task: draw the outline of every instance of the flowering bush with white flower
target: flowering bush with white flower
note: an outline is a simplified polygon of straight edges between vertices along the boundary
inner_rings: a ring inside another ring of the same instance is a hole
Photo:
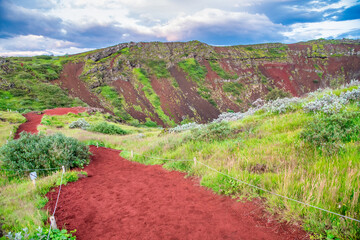
[[[350,91],[344,92],[343,92],[338,96],[332,93],[325,95],[319,99],[317,99],[314,101],[307,103],[303,108],[305,112],[321,112],[329,114],[334,114],[340,112],[345,106],[347,104],[351,101],[353,101],[360,100],[360,88],[358,88]]]
[[[297,105],[301,104],[303,100],[299,98],[295,97],[293,98],[283,98],[268,102],[261,108],[263,109],[267,112],[276,113],[284,113],[288,111],[295,110]]]
[[[201,128],[205,125],[204,124],[200,124],[193,122],[194,123],[189,123],[181,125],[179,125],[173,128],[169,129],[169,132],[172,133],[179,132],[183,131],[188,130],[199,128]]]
[[[321,98],[311,102],[307,103],[302,109],[306,112],[322,112],[331,114],[332,113],[336,113],[340,111],[347,102],[348,101],[335,95],[331,93],[332,94],[326,95],[325,95]]]
[[[89,127],[90,129],[90,124],[85,120],[82,118],[69,124],[69,128],[80,128],[84,130],[88,129]]]

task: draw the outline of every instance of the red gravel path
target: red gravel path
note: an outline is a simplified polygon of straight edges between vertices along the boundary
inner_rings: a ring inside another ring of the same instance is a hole
[[[19,126],[15,135],[14,139],[18,139],[20,136],[19,134],[24,131],[27,132],[31,133],[33,134],[39,132],[37,131],[37,127],[40,123],[42,118],[42,115],[36,113],[30,112],[31,113],[24,114],[24,116],[27,120],[28,121],[24,123]]]
[[[38,113],[30,112],[31,113],[24,114],[24,116],[27,120],[28,121],[23,124],[21,124],[17,130],[17,131],[14,138],[16,139],[20,137],[19,133],[20,134],[23,131],[33,133],[33,134],[38,132],[37,127],[40,123],[43,115],[42,113]],[[47,115],[63,115],[71,112],[76,114],[82,112],[86,111],[86,108],[82,107],[77,107],[73,108],[59,108],[46,110],[43,112]]]
[[[72,108],[58,108],[45,110],[44,113],[47,115],[64,115],[70,113],[78,114],[79,113],[84,112],[88,109],[84,107],[74,107]]]
[[[307,239],[307,234],[295,226],[279,223],[264,216],[264,212],[259,205],[252,202],[240,203],[226,197],[217,195],[199,185],[195,179],[185,179],[183,173],[168,171],[159,166],[148,166],[129,161],[119,156],[120,151],[99,147],[90,146],[90,150],[93,154],[90,165],[85,168],[89,176],[74,183],[70,183],[62,188],[57,210],[55,216],[59,227],[65,226],[68,230],[77,229],[76,235],[78,240],[101,239],[277,239]],[[58,187],[47,194],[49,201],[46,207],[52,213],[58,191]],[[31,115],[26,115],[30,120],[28,124],[34,127],[38,120],[32,121]]]

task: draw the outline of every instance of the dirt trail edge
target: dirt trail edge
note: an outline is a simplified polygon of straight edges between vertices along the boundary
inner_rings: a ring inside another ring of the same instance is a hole
[[[266,216],[260,204],[252,202],[238,202],[228,197],[217,195],[211,191],[199,186],[199,180],[184,178],[185,174],[174,171],[167,171],[158,165],[150,166],[129,161],[119,156],[120,151],[101,147],[97,148],[91,145],[90,150],[93,154],[91,158],[91,162],[84,170],[88,172],[88,177],[62,187],[61,193],[55,217],[59,227],[64,227],[69,230],[77,229],[76,235],[78,240],[103,239],[241,239],[308,239],[308,235],[297,226],[278,222]],[[49,201],[46,208],[51,212],[54,207],[59,188],[55,188],[47,194]],[[26,124],[34,127],[39,121],[25,115],[29,120]]]
[[[38,132],[37,127],[41,122],[42,118],[44,114],[49,115],[63,115],[69,113],[75,113],[75,114],[86,111],[86,107],[74,107],[72,108],[63,108],[49,109],[45,110],[42,112],[31,112],[24,114],[24,116],[27,120],[28,121],[24,123],[19,126],[15,135],[14,139],[18,139],[20,137],[20,133],[24,131],[27,132],[33,133],[33,134]]]

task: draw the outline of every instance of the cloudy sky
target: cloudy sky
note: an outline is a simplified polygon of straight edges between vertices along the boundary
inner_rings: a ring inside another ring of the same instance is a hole
[[[358,39],[360,35],[360,7],[359,0],[316,0],[310,1],[278,0],[107,0],[0,0],[0,56],[24,56],[44,54],[62,55],[66,53],[71,54],[131,41],[137,42],[144,41],[181,41],[198,40],[213,45],[225,45],[252,44],[270,42],[290,43],[321,38],[347,38]]]

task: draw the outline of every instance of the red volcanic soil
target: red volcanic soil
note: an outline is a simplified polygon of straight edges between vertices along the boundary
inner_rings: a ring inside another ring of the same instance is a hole
[[[27,120],[28,121],[24,123],[19,126],[15,135],[14,139],[18,139],[20,137],[20,133],[24,131],[27,132],[31,133],[33,134],[38,132],[37,129],[37,127],[40,123],[43,115],[41,114],[30,112],[31,113],[24,114],[24,116]]]
[[[62,187],[57,209],[55,216],[58,226],[64,226],[69,230],[77,229],[76,235],[78,240],[89,239],[278,239],[307,239],[307,235],[297,227],[279,223],[264,217],[264,213],[259,206],[251,202],[240,203],[228,197],[218,195],[200,186],[196,180],[183,178],[185,174],[174,171],[168,171],[159,166],[148,166],[129,161],[119,156],[120,151],[99,147],[91,146],[91,163],[84,170],[88,172],[88,177]],[[47,194],[49,201],[46,207],[52,213],[58,193],[58,187]]]
[[[39,113],[29,112],[31,113],[24,114],[24,116],[27,120],[28,121],[24,123],[19,126],[15,135],[14,139],[18,139],[20,137],[20,133],[24,131],[27,132],[33,133],[33,134],[38,132],[36,127],[40,124],[43,114]],[[44,111],[45,114],[50,115],[63,115],[71,112],[76,114],[82,112],[86,111],[86,108],[82,107],[76,107],[74,108],[59,108],[47,110]]]
[[[69,90],[70,95],[75,97],[79,97],[83,101],[89,105],[89,106],[99,108],[103,108],[97,96],[89,91],[87,87],[83,81],[79,79],[83,69],[84,63],[73,63],[71,62],[64,65],[63,70],[58,80],[55,80],[51,83],[59,84],[61,88]],[[103,109],[108,112],[110,110],[105,109]]]
[[[44,111],[44,114],[49,115],[64,115],[70,113],[78,114],[79,113],[84,112],[88,109],[84,107],[74,107],[72,108],[63,108],[49,109]]]
[[[106,148],[90,146],[90,150],[93,154],[89,165],[84,170],[88,172],[88,177],[62,187],[55,217],[59,227],[64,227],[69,230],[77,229],[76,235],[78,240],[101,239],[271,239],[308,239],[308,235],[297,226],[280,223],[266,215],[260,204],[255,202],[237,202],[229,197],[217,195],[209,190],[199,186],[198,180],[185,178],[185,174],[174,171],[167,171],[158,165],[148,166],[129,161],[119,156],[120,151]],[[36,126],[40,123],[42,115],[31,113],[25,115],[29,122],[21,125],[21,129],[36,132]],[[46,206],[49,211],[53,211],[58,192],[58,186],[47,194],[49,201]],[[57,109],[45,111],[50,114],[57,114],[81,111],[85,109]]]

